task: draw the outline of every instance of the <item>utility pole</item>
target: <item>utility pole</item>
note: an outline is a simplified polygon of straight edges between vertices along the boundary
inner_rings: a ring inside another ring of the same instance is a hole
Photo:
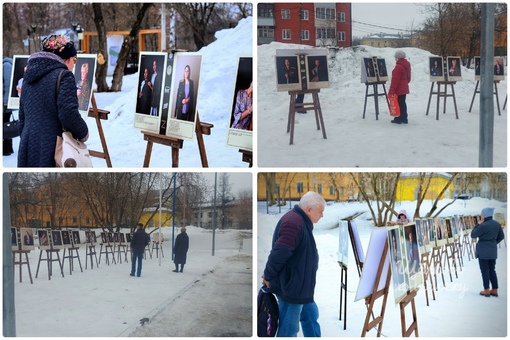
[[[14,272],[12,256],[11,235],[11,219],[10,212],[9,189],[10,175],[4,172],[3,177],[3,229],[3,293],[3,337],[16,337],[15,299],[14,282]]]
[[[480,87],[480,116],[479,139],[479,167],[493,167],[494,116],[494,100],[493,96],[494,78],[493,64],[494,56],[494,23],[495,3],[482,3],[482,11],[481,52]]]

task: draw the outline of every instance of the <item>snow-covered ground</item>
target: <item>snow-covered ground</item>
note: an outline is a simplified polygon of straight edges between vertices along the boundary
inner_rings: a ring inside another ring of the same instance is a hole
[[[440,274],[434,301],[429,290],[429,306],[427,306],[424,288],[421,286],[415,299],[419,336],[427,337],[507,337],[507,247],[505,242],[501,242],[496,268],[498,274],[500,293],[498,298],[486,298],[478,295],[483,288],[477,260],[469,260],[466,253],[463,257],[463,266],[458,268],[457,277],[453,269],[451,281],[448,271],[444,273],[445,285],[443,286]],[[326,207],[323,218],[315,224],[314,233],[320,258],[315,295],[316,302],[319,308],[322,337],[357,337],[361,335],[367,311],[363,300],[354,301],[360,280],[350,244],[347,275],[347,328],[343,330],[344,318],[339,321],[341,268],[338,263],[339,233],[338,222],[342,219],[359,214],[354,220],[358,229],[364,253],[366,255],[373,226],[366,203],[333,203]],[[279,213],[278,208],[271,208],[268,215],[265,203],[259,202],[257,232],[257,277],[260,288],[261,276],[271,248],[272,233],[278,220],[288,210],[289,202]],[[465,201],[457,201],[443,212],[440,217],[480,214],[482,208],[489,206],[496,208],[495,212],[506,213],[508,204],[477,198]],[[393,291],[390,287],[382,329],[382,337],[402,337],[399,305],[395,305]],[[407,213],[415,211],[416,202],[406,201],[397,204],[396,210],[406,209]],[[406,328],[410,326],[412,320],[410,304],[406,309]],[[431,201],[423,203],[421,212],[423,216],[431,208]],[[377,317],[381,311],[381,297],[375,305],[374,313]],[[375,337],[377,333],[375,329],[366,334]],[[444,200],[440,202],[439,208],[452,200]]]
[[[172,227],[164,228],[163,257],[155,252],[144,260],[141,277],[130,277],[131,262],[126,262],[121,256],[121,262],[106,264],[104,253],[98,266],[91,267],[89,258],[86,270],[85,245],[79,249],[82,271],[74,258],[74,271],[70,275],[68,258],[64,264],[64,278],[60,273],[57,262],[53,264],[53,274],[49,281],[46,262],[42,262],[37,278],[35,278],[40,251],[36,249],[29,253],[30,264],[34,284],[30,283],[26,266],[23,266],[23,281],[19,282],[18,265],[15,272],[16,333],[18,337],[112,337],[143,336],[238,336],[249,337],[252,333],[252,298],[253,294],[252,265],[252,231],[216,230],[213,256],[212,231],[189,226],[187,231],[190,239],[190,247],[184,273],[173,273],[174,265],[171,259]],[[234,330],[223,326],[233,323],[239,326]],[[143,318],[149,318],[149,322],[142,326],[139,321]],[[100,246],[96,246],[99,257]],[[175,236],[180,231],[176,227]]]
[[[218,31],[215,36],[217,40],[199,51],[202,56],[202,70],[200,80],[200,91],[198,95],[197,106],[201,121],[213,124],[211,135],[204,135],[204,141],[209,167],[248,168],[248,163],[242,161],[242,155],[237,148],[227,146],[227,128],[229,124],[238,62],[239,57],[252,56],[252,17],[240,21],[237,27]],[[138,75],[134,74],[123,77],[122,91],[117,93],[95,93],[98,108],[110,111],[108,119],[101,121],[113,168],[142,168],[144,161],[147,144],[140,130],[134,128],[134,117]],[[202,168],[196,136],[193,140],[185,140],[179,154],[179,167],[187,167]],[[168,168],[172,166],[172,155],[170,147],[154,143],[150,163],[150,168]],[[90,150],[102,151],[98,130],[94,119],[87,116],[85,120],[89,126],[90,137],[87,143]],[[13,142],[14,154],[3,157],[3,167],[12,168],[17,167],[17,152],[20,138],[15,138]],[[93,157],[93,167],[107,167],[105,160]]]
[[[277,49],[309,49],[309,46],[277,43],[257,46],[257,99],[257,131],[264,132],[258,134],[258,166],[266,167],[479,167],[479,125],[480,115],[479,104],[480,94],[476,95],[472,110],[468,112],[475,89],[474,70],[462,67],[462,79],[454,87],[459,119],[455,119],[455,112],[452,97],[447,98],[445,115],[442,98],[439,112],[439,120],[435,120],[437,96],[432,97],[429,113],[426,115],[431,85],[428,68],[430,52],[415,48],[403,48],[412,67],[412,80],[410,84],[410,93],[407,97],[409,124],[405,125],[392,124],[384,97],[379,97],[379,119],[376,121],[374,98],[368,97],[365,120],[363,115],[366,87],[361,81],[361,59],[375,56],[385,59],[390,77],[395,64],[395,49],[364,46],[340,49],[335,53],[331,52],[328,57],[330,88],[320,90],[319,96],[327,135],[327,139],[323,138],[322,132],[317,130],[313,112],[295,115],[294,145],[289,145],[290,134],[286,132],[289,106],[289,92],[277,92],[274,59]],[[499,117],[495,104],[494,131],[494,167],[505,167],[507,163],[507,110],[502,110]],[[501,108],[506,97],[507,80],[498,83],[499,100]],[[311,95],[305,95],[304,103],[313,101]],[[377,92],[382,93],[383,89],[380,84]],[[371,85],[368,94],[374,93]],[[452,93],[449,85],[447,93]],[[385,87],[389,90],[390,82]]]

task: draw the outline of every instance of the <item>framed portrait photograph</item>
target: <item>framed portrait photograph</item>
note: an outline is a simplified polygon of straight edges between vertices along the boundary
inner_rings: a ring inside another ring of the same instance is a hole
[[[102,232],[100,233],[101,239],[101,244],[109,245],[108,244],[108,237],[106,232]]]
[[[41,250],[50,249],[50,239],[49,235],[48,230],[43,230],[39,229],[37,231],[39,243],[39,247]]]
[[[119,240],[120,244],[125,244],[126,240],[125,242],[125,234],[123,233],[119,233]]]
[[[166,68],[167,54],[160,52],[151,52],[141,51],[139,59],[139,67],[136,97],[134,124],[134,128],[156,133],[160,133],[160,116],[162,103],[163,85],[165,80]]]
[[[429,59],[429,78],[431,82],[444,81],[443,59],[442,57],[434,56],[430,56]]]
[[[306,55],[306,64],[307,78],[308,84],[307,88],[312,89],[328,88],[330,86],[329,82],[329,78],[327,60],[327,55]]]
[[[129,243],[131,242],[131,235],[132,237],[131,233],[125,233],[126,238],[126,242]]]
[[[13,227],[11,227],[11,246],[12,250],[19,250],[18,241],[18,237],[17,228]]]
[[[71,232],[72,238],[72,243],[73,247],[79,247],[81,244],[81,236],[79,231],[73,231]]]
[[[85,231],[85,236],[87,245],[92,246],[94,246],[97,242],[97,238],[95,232],[96,231]]]
[[[62,235],[60,230],[52,230],[51,233],[51,243],[50,243],[53,247],[54,248],[58,249],[63,247]]]
[[[226,145],[247,150],[252,150],[253,124],[253,57],[240,57],[238,61],[237,70],[237,74],[235,82],[234,91],[232,95],[232,107],[228,122],[227,137]]]
[[[361,83],[371,83],[376,82],[378,81],[377,76],[375,69],[374,62],[373,58],[362,58],[361,63]]]
[[[172,137],[191,140],[195,133],[195,127],[197,111],[197,100],[199,92],[202,60],[202,55],[194,52],[175,53],[174,62],[171,91],[170,104],[169,108],[170,112],[166,130],[166,135]]]
[[[388,242],[389,246],[388,248],[390,260],[390,264],[392,275],[392,280],[395,300],[395,304],[398,304],[407,294],[407,262],[404,254],[402,238],[401,230],[402,232],[401,226],[387,227],[388,235]]]
[[[389,79],[388,73],[386,65],[386,62],[384,58],[376,58],[376,62],[377,74],[380,82],[381,81],[388,81]]]
[[[19,109],[20,100],[21,96],[23,79],[29,57],[28,55],[13,55],[13,61],[10,86],[9,97],[7,105],[8,109]]]
[[[78,107],[80,114],[87,116],[88,114],[89,106],[93,91],[93,87],[95,83],[95,74],[97,62],[97,55],[93,54],[78,54],[77,56],[78,58],[74,68],[74,73],[76,84],[78,100],[79,107]]]
[[[494,80],[497,81],[501,81],[505,79],[504,59],[503,57],[494,57]]]
[[[457,56],[448,56],[447,59],[447,67],[448,81],[460,81],[462,80],[461,67],[461,58]]]
[[[434,222],[435,240],[436,240],[435,245],[437,247],[443,246],[443,245],[447,244],[447,237],[446,232],[444,228],[443,222],[441,218],[434,218]]]
[[[342,263],[343,265],[347,267],[348,263],[349,247],[348,248],[349,240],[348,225],[348,221],[344,220],[340,220],[339,223],[339,239],[338,258],[338,262]]]
[[[108,232],[107,235],[108,239],[108,243],[113,244],[115,242],[114,239],[114,234],[112,232]]]
[[[297,91],[302,90],[301,79],[300,74],[299,59],[297,55],[282,55],[284,56],[277,55],[275,58],[276,77],[277,91]]]
[[[62,244],[63,248],[71,248],[72,244],[71,243],[71,239],[70,232],[66,230],[62,231],[61,230],[62,240]]]
[[[24,250],[31,250],[35,249],[34,240],[34,229],[30,228],[20,228],[21,240],[21,249]]]
[[[423,276],[421,262],[421,256],[419,251],[419,247],[417,241],[417,233],[415,224],[403,225],[405,243],[406,245],[406,254],[408,261],[409,285],[409,289],[416,288],[423,283]]]
[[[474,59],[474,66],[475,76],[475,80],[478,81],[480,80],[480,76],[481,68],[480,70],[481,64],[481,57],[479,56],[475,56]]]

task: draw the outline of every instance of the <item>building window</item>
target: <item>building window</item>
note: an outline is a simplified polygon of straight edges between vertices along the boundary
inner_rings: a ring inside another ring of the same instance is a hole
[[[212,212],[209,212],[208,215],[209,218],[212,218],[213,215]]]
[[[274,29],[272,29],[260,28],[259,30],[258,28],[259,37],[262,38],[274,38]]]
[[[258,16],[261,17],[269,18],[273,18],[273,9],[271,8],[259,8],[258,11]]]
[[[297,187],[296,189],[298,193],[303,193],[303,182],[299,182],[297,183]]]
[[[309,20],[309,11],[307,10],[302,10],[301,13],[301,19],[304,20]]]
[[[334,19],[335,17],[335,9],[331,8],[319,8],[321,7],[315,9],[317,10],[315,11],[316,15],[316,19]]]
[[[338,15],[338,22],[345,22],[345,12],[339,12]]]
[[[86,223],[89,224],[90,224],[90,217],[86,217]]]
[[[77,217],[75,216],[72,217],[73,223],[77,223]]]
[[[316,35],[317,39],[334,39],[335,37],[335,29],[325,28],[317,28],[316,31]]]
[[[290,19],[290,10],[288,9],[283,9],[281,13],[282,13],[282,19]]]
[[[345,188],[342,186],[340,189],[340,194],[343,196],[345,193]]]
[[[322,188],[323,190],[322,185],[323,184],[318,184],[317,187],[317,192],[320,194],[322,194]]]
[[[309,31],[307,30],[302,30],[301,33],[301,40],[309,40]]]
[[[345,32],[338,32],[338,41],[345,41],[346,39],[346,37]]]
[[[194,216],[197,220],[199,216],[199,215],[198,211],[197,213],[194,214]]]
[[[335,193],[335,187],[332,185],[331,184],[329,191],[330,195],[334,195]]]
[[[285,40],[290,40],[291,38],[291,33],[290,29],[286,29],[282,30],[282,39]]]

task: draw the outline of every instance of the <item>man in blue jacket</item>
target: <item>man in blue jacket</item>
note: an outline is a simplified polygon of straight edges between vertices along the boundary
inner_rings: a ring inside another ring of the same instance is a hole
[[[130,276],[135,276],[135,268],[137,277],[141,277],[143,255],[145,248],[149,243],[149,236],[145,231],[142,223],[137,223],[135,232],[131,238],[132,260],[132,267],[131,271]],[[138,265],[136,268],[136,263],[138,260]]]
[[[281,218],[275,229],[272,242],[272,248],[262,278],[262,283],[268,287],[278,297],[279,311],[279,322],[278,337],[296,337],[299,330],[300,321],[304,337],[320,337],[321,333],[318,321],[319,314],[317,305],[314,301],[314,293],[319,257],[313,233],[313,224],[318,222],[322,218],[326,203],[320,195],[314,192],[308,192],[303,196],[298,204]]]
[[[478,238],[475,255],[478,259],[481,272],[484,290],[480,292],[480,295],[487,297],[493,296],[498,297],[498,281],[495,269],[497,254],[497,244],[504,239],[504,234],[500,224],[492,218],[494,210],[494,208],[485,208],[482,210],[481,217],[484,222],[476,226],[475,226],[471,233],[471,238]],[[492,285],[492,289],[490,289],[490,285]]]

